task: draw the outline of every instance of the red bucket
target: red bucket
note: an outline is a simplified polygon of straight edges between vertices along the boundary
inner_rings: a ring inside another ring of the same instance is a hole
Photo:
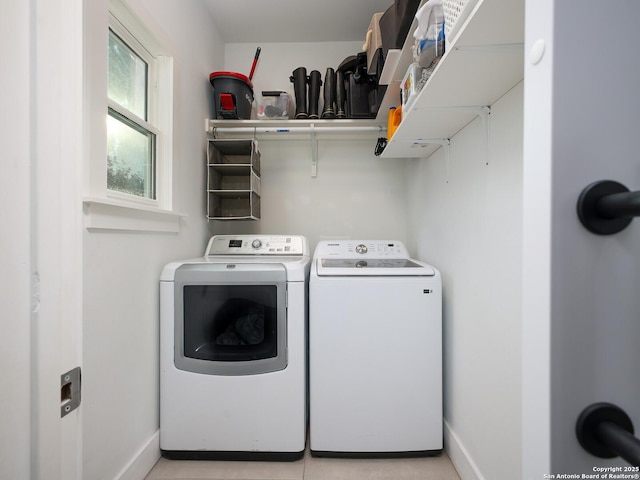
[[[216,116],[220,119],[251,119],[252,104],[254,99],[252,82],[247,76],[235,72],[219,71],[210,74],[210,81],[214,90]]]

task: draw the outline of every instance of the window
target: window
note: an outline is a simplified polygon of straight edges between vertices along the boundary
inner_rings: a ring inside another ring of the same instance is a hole
[[[163,47],[127,5],[122,0],[110,0],[109,5],[107,72],[106,142],[106,164],[103,163],[103,196],[112,200],[164,210],[171,210],[173,83],[173,63]]]
[[[154,71],[154,58],[133,37],[128,43],[110,28],[109,33],[108,76],[108,97],[109,101],[107,123],[107,190],[152,200],[156,200],[156,181],[157,159],[156,141],[159,132],[155,126],[156,120],[153,116],[153,106],[157,96],[150,79]]]
[[[173,147],[173,60],[166,48],[145,25],[142,19],[122,0],[109,0],[109,16],[104,23],[104,56],[88,56],[87,63],[91,69],[90,74],[105,80],[89,84],[101,87],[91,94],[88,130],[94,146],[88,159],[85,193],[85,226],[89,229],[107,229],[173,232],[178,232],[180,214],[176,212],[172,201]]]
[[[108,93],[109,103],[107,125],[107,189],[154,200],[156,199],[156,144],[157,130],[149,120],[149,72],[154,59],[145,60],[110,28],[109,33],[108,77]]]

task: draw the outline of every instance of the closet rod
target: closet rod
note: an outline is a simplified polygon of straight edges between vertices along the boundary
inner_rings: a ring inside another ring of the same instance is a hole
[[[298,133],[302,134],[319,133],[357,133],[368,132],[380,134],[386,132],[386,128],[379,126],[328,126],[280,127],[218,127],[216,126],[212,128],[214,135],[218,133],[223,134],[285,134],[289,133],[294,134]]]

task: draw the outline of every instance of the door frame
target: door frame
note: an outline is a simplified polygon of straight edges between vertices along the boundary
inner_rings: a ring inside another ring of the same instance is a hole
[[[61,374],[81,365],[82,337],[82,177],[82,161],[85,148],[83,130],[83,0],[31,0],[31,112],[32,150],[31,199],[33,206],[31,213],[31,258],[37,301],[33,314],[32,349],[31,454],[32,478],[52,480],[82,480],[82,406],[61,418]]]

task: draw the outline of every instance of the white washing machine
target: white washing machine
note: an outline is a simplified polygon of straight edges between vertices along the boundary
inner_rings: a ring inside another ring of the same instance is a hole
[[[433,266],[409,258],[408,250],[398,241],[350,241],[322,241],[317,245],[311,267],[309,292],[310,442],[311,453],[316,456],[362,456],[379,455],[416,456],[439,454],[443,447],[442,380],[442,293],[440,274]]]
[[[218,235],[210,239],[204,257],[167,264],[162,273],[160,281],[160,364],[160,446],[163,456],[174,459],[272,459],[293,460],[303,456],[306,443],[307,408],[307,349],[309,250],[307,240],[301,236],[269,235]]]

